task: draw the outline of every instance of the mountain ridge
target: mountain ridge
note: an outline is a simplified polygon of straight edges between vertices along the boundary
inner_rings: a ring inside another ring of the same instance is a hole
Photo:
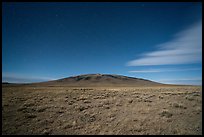
[[[91,86],[96,86],[96,87],[100,86],[104,87],[105,86],[128,86],[132,87],[137,86],[153,86],[166,85],[161,83],[160,83],[145,79],[132,77],[120,75],[114,74],[103,74],[98,73],[94,74],[84,74],[73,76],[62,78],[61,79],[44,82],[34,83],[37,84],[43,85],[64,86],[79,86],[81,87],[86,86],[84,87]]]

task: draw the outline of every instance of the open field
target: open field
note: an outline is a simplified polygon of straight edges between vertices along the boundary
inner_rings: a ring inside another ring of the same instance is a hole
[[[62,135],[69,134],[122,134],[129,135],[133,134],[140,135],[154,134],[158,135],[163,134],[183,134],[202,135],[202,87],[191,86],[151,87],[127,87],[122,88],[112,87],[105,88],[101,87],[86,87],[82,88],[76,87],[52,87],[18,86],[8,86],[2,86],[2,134],[6,135],[9,134],[58,134]]]

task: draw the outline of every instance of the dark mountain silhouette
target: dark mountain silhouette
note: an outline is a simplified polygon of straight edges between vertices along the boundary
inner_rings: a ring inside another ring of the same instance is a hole
[[[159,83],[144,79],[131,77],[124,76],[120,75],[106,74],[84,74],[86,75],[71,76],[73,77],[64,78],[57,80],[50,81],[46,82],[34,83],[35,84],[53,86],[77,86],[81,87],[86,86],[84,87],[91,86],[97,87],[112,86],[134,86],[158,86],[165,85],[160,83]]]

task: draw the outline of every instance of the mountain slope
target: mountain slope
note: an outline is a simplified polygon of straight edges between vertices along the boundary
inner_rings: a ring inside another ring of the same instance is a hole
[[[101,74],[85,74],[87,75],[82,75],[74,76],[57,80],[45,82],[37,83],[41,85],[58,86],[79,86],[81,87],[86,86],[84,87],[91,86],[97,87],[100,86],[102,87],[107,86],[134,86],[156,86],[163,85],[163,84],[155,82],[148,80],[137,78],[130,77],[119,75]],[[35,84],[37,84],[36,82]]]

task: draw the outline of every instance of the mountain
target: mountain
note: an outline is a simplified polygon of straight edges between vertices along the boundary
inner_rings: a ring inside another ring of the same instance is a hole
[[[47,86],[61,86],[86,87],[95,87],[116,86],[120,87],[125,86],[131,87],[138,86],[158,86],[165,85],[160,83],[159,83],[144,79],[137,78],[124,76],[120,75],[102,74],[84,74],[86,75],[82,75],[74,76],[57,80],[50,81],[46,82],[34,83],[35,84]]]

